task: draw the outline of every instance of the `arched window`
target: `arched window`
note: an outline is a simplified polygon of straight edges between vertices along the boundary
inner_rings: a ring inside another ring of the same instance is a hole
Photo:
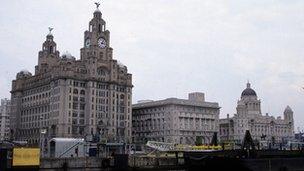
[[[50,46],[49,53],[52,53],[53,51],[53,46]]]
[[[98,27],[98,31],[101,32],[101,25],[99,23]]]
[[[80,93],[81,95],[85,95],[85,91],[83,90],[81,90]]]
[[[73,92],[73,94],[78,94],[78,90],[76,89],[74,89]]]
[[[57,134],[56,133],[56,125],[51,125],[51,135]]]
[[[106,73],[102,68],[98,68],[97,71],[98,75],[103,76],[107,75],[106,74]]]

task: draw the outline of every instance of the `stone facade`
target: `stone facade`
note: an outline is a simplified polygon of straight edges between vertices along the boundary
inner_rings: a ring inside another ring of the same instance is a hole
[[[0,114],[0,140],[9,140],[10,126],[10,122],[9,117],[11,105],[10,100],[6,99],[1,99]]]
[[[190,93],[188,99],[182,99],[172,98],[156,101],[142,101],[142,103],[134,104],[132,113],[133,117],[133,137],[135,143],[144,143],[147,141],[156,141],[172,143],[190,144],[194,144],[197,136],[202,138],[202,143],[206,144],[211,142],[213,134],[219,131],[219,118],[220,108],[218,103],[205,102],[204,93]]]
[[[226,118],[220,120],[220,140],[233,140],[237,142],[241,143],[244,137],[246,130],[249,130],[254,140],[262,140],[274,142],[285,142],[294,138],[294,125],[293,112],[289,106],[287,106],[284,112],[284,118],[269,116],[266,112],[266,115],[262,115],[261,110],[261,101],[257,97],[256,92],[250,87],[250,83],[247,83],[247,88],[242,92],[241,99],[238,101],[236,110],[238,111],[233,117],[229,117],[229,113]]]
[[[113,59],[113,50],[110,46],[110,33],[106,28],[106,23],[102,18],[102,14],[97,7],[93,15],[93,19],[89,23],[89,29],[84,32],[84,43],[81,49],[80,59],[78,60],[69,53],[60,54],[50,29],[50,33],[46,37],[38,56],[38,64],[35,68],[35,74],[33,75],[27,71],[22,71],[18,73],[16,78],[12,83],[11,97],[12,99],[12,118],[11,116],[12,135],[15,140],[27,140],[31,144],[38,144],[41,135],[41,129],[46,130],[45,138],[48,139],[52,137],[85,137],[88,135],[99,135],[107,140],[111,142],[131,142],[131,125],[132,117],[131,113],[132,89],[132,75],[128,73],[126,66]]]

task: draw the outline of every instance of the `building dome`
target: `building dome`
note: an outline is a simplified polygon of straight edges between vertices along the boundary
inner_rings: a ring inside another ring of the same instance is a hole
[[[63,53],[61,57],[64,59],[76,59],[71,55],[72,54],[67,51]]]
[[[127,67],[122,63],[123,62],[118,61],[117,62],[118,66],[121,68]]]
[[[287,106],[284,111],[284,113],[293,113],[293,112],[290,106]]]
[[[96,13],[101,13],[101,12],[98,8],[93,12]]]
[[[100,10],[99,9],[100,3],[96,3],[95,1],[96,9],[93,14],[94,14],[94,17],[101,17],[102,14]]]
[[[27,75],[31,75],[31,74],[28,70],[24,69],[19,72],[19,73]]]
[[[250,87],[250,83],[247,83],[247,88],[244,90],[243,91],[241,95],[242,97],[245,96],[257,96],[256,92]]]
[[[22,71],[18,72],[16,78],[17,76],[17,79],[28,77],[32,76],[32,75],[29,71],[24,69],[25,70],[20,70]]]

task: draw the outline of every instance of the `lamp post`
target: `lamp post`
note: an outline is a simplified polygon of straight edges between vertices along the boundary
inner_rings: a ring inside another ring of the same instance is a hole
[[[165,137],[167,137],[168,135],[167,134],[167,128],[166,124],[167,124],[166,120],[164,120],[163,125],[163,131],[164,129],[163,134],[163,142],[167,142],[165,141]],[[167,136],[166,136],[166,135],[167,135]]]
[[[46,130],[42,128],[43,124],[42,125],[43,121],[43,116],[40,116],[39,120],[40,118],[40,125],[39,129],[40,128],[39,132],[40,140],[40,153],[41,157],[44,157],[44,134],[46,134]]]
[[[205,116],[204,121],[204,127],[203,125],[204,129],[204,137],[205,135],[204,140],[204,144],[208,144],[210,142],[207,142],[208,137],[207,132],[207,119]]]

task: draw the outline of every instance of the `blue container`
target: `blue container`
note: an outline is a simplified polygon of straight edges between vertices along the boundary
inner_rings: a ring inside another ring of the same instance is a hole
[[[97,155],[97,148],[90,148],[89,151],[89,156],[92,157],[96,157]]]

